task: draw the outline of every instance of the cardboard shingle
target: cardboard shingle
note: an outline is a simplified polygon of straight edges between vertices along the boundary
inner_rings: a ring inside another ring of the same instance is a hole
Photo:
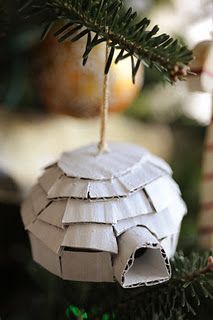
[[[113,232],[113,229],[111,225],[101,224],[97,224],[86,223],[82,224],[73,224],[68,227],[62,243],[62,246],[87,250],[95,250],[108,252],[117,254],[118,252],[116,238]]]
[[[63,251],[61,259],[62,263],[62,275],[63,279],[68,280],[80,281],[95,282],[114,282],[113,275],[112,265],[110,253],[104,252],[81,252]]]
[[[142,190],[138,192],[133,194],[128,197],[117,199],[112,198],[112,199],[104,201],[88,201],[76,199],[68,199],[67,205],[64,216],[62,222],[65,224],[80,222],[112,223],[110,224],[116,223],[120,220],[133,217],[140,215],[152,213],[153,209],[150,204],[146,196]],[[78,214],[75,213],[78,212]]]
[[[48,193],[49,190],[55,182],[58,179],[63,175],[63,171],[61,171],[59,167],[58,168],[57,164],[46,169],[44,173],[38,180],[39,183],[45,192]]]
[[[29,231],[29,234],[31,245],[33,260],[42,266],[50,272],[60,277],[62,276],[61,269],[60,258],[58,254],[54,252],[45,245],[44,244],[44,243],[31,233]]]

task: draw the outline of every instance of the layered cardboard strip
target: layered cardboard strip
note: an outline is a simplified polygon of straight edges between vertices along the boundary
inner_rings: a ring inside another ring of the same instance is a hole
[[[100,181],[90,180],[89,187],[88,196],[91,198],[107,198],[120,197],[124,197],[128,195],[129,193],[128,187],[127,189],[124,184],[116,178],[113,179],[104,181]]]
[[[71,198],[69,197],[76,198],[81,198],[85,199],[88,198],[89,186],[89,181],[81,179],[75,179],[66,177],[68,176],[63,175],[63,176],[56,180],[56,181],[52,186],[48,192],[48,197],[49,199],[66,198]]]
[[[58,163],[59,168],[69,176],[72,177],[88,179],[93,180],[109,180],[125,174],[141,161],[149,153],[144,149],[133,144],[115,143],[109,143],[110,153],[99,154],[98,149],[96,143],[70,152],[63,153]]]
[[[60,252],[62,242],[64,238],[66,231],[49,224],[43,222],[39,220],[37,220],[29,226],[28,229],[33,235],[41,241],[42,241],[44,245],[57,254]]]
[[[40,220],[36,220],[35,222],[29,225],[28,230],[41,241],[50,249],[55,253],[59,253],[60,249],[64,247],[67,247],[71,249],[87,250],[91,251],[91,250],[111,252],[116,254],[118,251],[116,238],[114,234],[113,229],[111,225],[103,224],[93,224],[89,223],[79,224],[71,224],[68,228],[64,229],[59,228],[50,224],[44,222]]]
[[[36,215],[40,214],[52,201],[52,200],[47,198],[47,196],[45,192],[38,183],[32,189],[30,194],[30,198],[32,202],[32,206],[34,211]]]
[[[68,199],[67,205],[64,216],[62,222],[66,224],[81,222],[111,223],[110,224],[116,223],[119,220],[140,215],[145,214],[153,213],[154,211],[147,198],[142,190],[133,194],[126,198],[114,199],[106,201],[89,201],[73,199]]]
[[[29,197],[24,200],[24,201],[21,208],[21,215],[22,219],[25,229],[27,229],[30,224],[35,221],[36,217],[36,215],[34,211],[32,206],[32,202],[30,198]]]
[[[66,280],[78,281],[95,282],[112,282],[114,281],[113,277],[113,273],[111,257],[110,253],[106,252],[81,252],[63,251],[61,258],[62,274],[62,278]]]
[[[53,201],[39,214],[38,219],[63,229],[63,225],[68,225],[72,223],[82,223],[86,222],[95,223],[101,223],[112,224],[116,223],[120,220],[145,214],[149,214],[155,212],[145,194],[142,189],[137,192],[132,194],[127,198],[123,198],[115,199],[104,201],[89,201],[78,199],[68,199]]]
[[[41,186],[46,193],[48,193],[49,190],[58,178],[59,179],[62,175],[64,175],[63,171],[56,165],[54,165],[46,169],[42,176],[38,179],[38,181]]]
[[[65,211],[63,216],[62,223],[66,225],[68,225],[72,223],[82,223],[86,222],[95,223],[101,223],[112,224],[118,222],[114,213],[115,209],[114,210],[115,205],[112,204],[117,200],[109,201],[105,201],[93,202],[83,200],[75,199],[68,199]]]
[[[169,176],[164,170],[154,166],[150,163],[144,162],[136,167],[126,174],[118,178],[114,178],[110,180],[100,181],[82,179],[70,178],[65,175],[61,176],[54,182],[52,186],[48,191],[48,198],[50,199],[71,197],[74,198],[84,198],[82,199],[90,198],[92,199],[101,198],[124,197],[137,190],[142,188],[156,179],[163,176]]]
[[[157,179],[151,183],[145,186],[145,190],[153,206],[157,212],[161,211],[167,207],[171,203],[177,201],[177,196],[179,192],[176,186],[176,183],[168,176],[164,176]]]
[[[126,219],[118,221],[118,223],[113,225],[116,235],[119,236],[127,230],[138,225],[139,226],[143,226],[147,227],[150,231],[152,233],[159,239],[161,239],[169,235],[177,233],[183,217],[186,213],[186,208],[185,204],[182,199],[178,196],[176,196],[176,200],[169,205],[166,209],[164,209],[156,214],[141,215],[136,217]]]
[[[46,208],[42,211],[38,217],[38,219],[49,224],[63,229],[64,227],[63,223],[62,222],[63,218],[66,208],[67,204],[67,200],[57,200],[59,201],[54,201]]]
[[[97,224],[86,223],[82,224],[73,224],[68,227],[61,246],[65,247],[81,249],[86,250],[95,250],[108,252],[116,254],[118,253],[118,250],[116,238],[114,234],[113,229],[111,225],[101,224]]]
[[[32,255],[35,262],[36,262],[46,269],[50,272],[60,277],[62,277],[60,260],[60,256],[55,252],[53,251],[43,243],[43,242],[30,232],[29,231],[30,243],[31,243]]]
[[[149,154],[147,157],[147,159],[148,163],[149,163],[156,167],[160,169],[169,175],[172,175],[173,172],[169,164],[165,161],[157,156],[153,155],[154,154]]]
[[[66,280],[80,281],[95,282],[114,282],[113,273],[111,257],[110,253],[104,252],[84,252],[62,251],[59,255],[51,250],[40,240],[30,232],[29,233],[33,258],[35,262],[39,264],[50,272]]]
[[[136,227],[129,230],[119,237],[118,241],[119,251],[118,255],[115,257],[113,266],[115,277],[122,287],[127,288],[131,288],[140,286],[145,285],[157,284],[161,282],[169,280],[171,274],[169,262],[164,250],[160,245],[158,241],[146,228],[140,227]]]
[[[144,186],[151,183],[160,177],[163,176],[167,175],[164,170],[158,168],[147,162],[144,162],[143,164],[131,171],[131,173],[122,176],[118,178],[119,182],[130,192],[143,188]]]
[[[175,254],[178,241],[179,237],[179,230],[178,233],[174,234],[171,235],[161,240],[160,243],[163,248],[165,251],[169,259],[171,259],[174,255]]]

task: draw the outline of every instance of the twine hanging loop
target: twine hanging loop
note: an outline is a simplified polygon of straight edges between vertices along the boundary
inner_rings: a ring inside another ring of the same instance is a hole
[[[109,150],[106,138],[107,125],[109,109],[109,73],[105,74],[104,73],[103,89],[103,93],[101,109],[100,114],[100,140],[98,144],[99,154],[109,152]],[[105,66],[107,62],[109,54],[109,44],[107,40],[106,44],[105,59]]]

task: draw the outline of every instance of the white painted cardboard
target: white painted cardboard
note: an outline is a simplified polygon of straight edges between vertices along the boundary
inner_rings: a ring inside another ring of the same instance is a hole
[[[141,188],[150,183],[154,180],[164,175],[165,175],[165,171],[162,170],[157,167],[155,167],[147,162],[145,162],[142,164],[132,169],[130,173],[122,176],[117,179],[131,192],[137,189]]]
[[[116,254],[118,253],[118,250],[116,238],[114,234],[113,229],[111,225],[102,224],[88,223],[81,224],[72,224],[67,228],[64,239],[63,238],[62,246],[72,248],[94,250],[109,252]]]
[[[118,179],[114,178],[110,180],[98,181],[100,180],[90,180],[89,185],[89,189],[88,194],[90,198],[107,198],[118,197],[127,196],[129,193],[129,191]]]
[[[186,213],[186,208],[185,204],[182,199],[177,195],[175,201],[170,204],[166,209],[164,209],[156,214],[151,214],[143,215],[118,221],[117,224],[113,224],[114,229],[117,236],[118,236],[127,230],[137,225],[142,226],[146,226],[150,231],[152,233],[159,239],[161,239],[167,236],[178,232],[183,217]]]
[[[62,221],[65,211],[67,204],[67,200],[60,200],[52,202],[47,208],[46,208],[42,211],[38,217],[38,219],[49,224],[63,229],[64,227]]]
[[[167,176],[169,180],[170,178],[167,172],[171,172],[170,167],[164,163],[164,161],[150,155],[146,155],[141,162],[137,163],[124,174],[118,177],[119,178],[114,177],[110,179],[106,180],[94,180],[78,178],[72,178],[65,175],[62,176],[53,183],[52,187],[48,191],[48,198],[52,199],[68,197],[77,198],[82,198],[84,199],[89,198],[93,199],[98,198],[105,198],[120,197],[127,196],[134,191],[138,190],[160,177]]]
[[[37,184],[32,188],[30,196],[31,197],[32,205],[34,211],[36,215],[40,214],[42,210],[48,206],[51,202],[51,200],[47,198],[47,196],[43,189],[42,189],[40,185]]]
[[[48,197],[49,199],[60,198],[67,198],[71,197],[76,198],[86,198],[88,197],[89,187],[89,181],[88,181],[81,179],[75,179],[64,176],[60,177],[62,178],[57,179],[55,183],[53,185],[48,192]]]
[[[24,200],[24,201],[21,208],[21,215],[22,219],[25,229],[36,219],[36,215],[33,209],[31,199],[29,197]]]
[[[50,272],[60,277],[62,276],[61,272],[61,268],[60,259],[59,255],[51,250],[40,240],[30,232],[29,233],[30,241],[31,243],[32,255],[35,262],[36,262],[46,269]]]
[[[103,282],[111,282],[116,279],[125,288],[131,288],[143,285],[153,285],[168,280],[170,276],[170,267],[168,259],[175,253],[181,220],[186,211],[185,205],[181,198],[180,190],[176,183],[172,180],[170,167],[161,160],[138,147],[118,143],[110,145],[112,152],[98,156],[96,146],[94,145],[64,154],[58,164],[60,169],[56,164],[49,166],[23,205],[21,214],[26,228],[29,233],[34,260],[51,272],[67,280]],[[137,256],[140,248],[148,249],[141,256]]]
[[[111,223],[111,224],[115,223],[119,220],[144,214],[148,214],[153,212],[153,209],[143,191],[141,191],[134,193],[128,197],[103,201],[90,201],[75,199],[69,199],[67,205],[64,216],[62,222],[66,224],[81,222]]]
[[[39,220],[36,220],[35,222],[31,224],[28,228],[29,231],[41,241],[43,242],[45,246],[46,246],[55,253],[59,253],[61,246],[63,240],[65,235],[65,230],[56,227],[48,224]]]
[[[167,162],[157,156],[153,155],[154,154],[150,154],[147,156],[147,160],[149,164],[150,163],[156,167],[164,171],[166,174],[171,175],[173,174],[171,173],[173,173],[171,168]]]
[[[115,276],[119,283],[125,288],[131,288],[143,285],[157,284],[160,282],[167,281],[170,277],[171,274],[169,262],[164,250],[163,250],[158,241],[146,228],[140,227],[136,227],[131,229],[126,232],[118,239],[119,253],[115,258],[113,267]],[[136,258],[136,251],[142,248],[147,250],[140,256]]]
[[[98,202],[75,199],[68,199],[67,204],[62,221],[64,225],[68,225],[72,223],[80,223],[84,222],[97,223],[101,223],[112,224],[117,222],[117,219],[114,213],[113,206],[112,202],[115,202],[117,200],[109,201],[96,201]]]
[[[177,196],[177,192],[175,189],[175,184],[172,188],[171,179],[166,176],[164,176],[157,179],[151,183],[145,186],[145,190],[151,201],[155,210],[159,212],[168,207],[168,205],[174,201],[175,203]]]
[[[179,236],[179,232],[175,234],[173,234],[161,240],[160,243],[163,248],[165,251],[169,259],[171,259],[174,255],[175,254],[178,241]]]
[[[58,178],[59,178],[63,175],[64,175],[63,171],[56,165],[55,165],[46,169],[44,173],[38,180],[39,183],[45,192],[48,193],[49,190]]]
[[[110,253],[106,252],[81,252],[63,251],[61,259],[62,269],[62,275],[63,279],[68,280],[78,281],[97,282],[113,282],[113,271],[112,266],[111,257]]]
[[[60,167],[68,176],[72,177],[83,178],[93,180],[108,180],[112,178],[117,177],[126,173],[130,170],[142,160],[148,153],[146,150],[139,147],[135,145],[120,143],[109,143],[110,152],[102,154],[98,154],[97,144],[93,144],[73,151],[64,153],[58,162],[59,169]]]

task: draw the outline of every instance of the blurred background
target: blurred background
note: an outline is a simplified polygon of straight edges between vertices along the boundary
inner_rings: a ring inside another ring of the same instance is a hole
[[[63,150],[68,150],[99,140],[99,126],[98,111],[100,104],[103,73],[104,49],[100,46],[94,50],[85,69],[81,65],[81,57],[84,41],[72,44],[68,42],[60,44],[50,35],[44,42],[40,43],[41,27],[27,24],[18,13],[17,0],[5,0],[1,6],[0,57],[0,211],[1,216],[0,227],[0,319],[23,319],[65,319],[65,309],[71,303],[79,303],[88,292],[86,286],[66,284],[66,295],[64,284],[46,271],[37,266],[31,259],[29,243],[21,221],[19,212],[21,201],[42,172],[42,168],[55,161]],[[174,171],[174,177],[180,185],[189,213],[183,223],[179,246],[182,250],[189,251],[197,246],[197,217],[199,210],[199,192],[201,176],[203,143],[206,129],[211,120],[212,106],[211,94],[195,90],[191,83],[182,82],[172,86],[164,82],[159,74],[151,70],[141,68],[134,87],[131,82],[130,61],[126,61],[117,66],[113,65],[110,76],[110,107],[111,111],[108,133],[109,140],[126,141],[144,146],[170,163]],[[152,20],[152,24],[159,24],[161,32],[168,33],[187,43],[191,49],[199,43],[211,39],[213,5],[211,0],[128,0],[125,5],[134,7],[142,16],[146,15]],[[212,319],[209,315],[210,308],[201,307],[197,319]],[[72,291],[71,299],[68,291]]]

